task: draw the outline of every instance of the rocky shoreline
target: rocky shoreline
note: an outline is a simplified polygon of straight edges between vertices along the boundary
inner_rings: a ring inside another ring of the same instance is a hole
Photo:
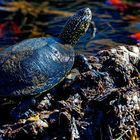
[[[12,101],[18,99],[1,99],[0,104],[0,140],[19,140],[27,138],[29,139],[50,140],[75,140],[73,139],[82,140],[120,140],[138,140],[140,136],[140,44],[130,46],[120,46],[113,48],[99,51],[96,56],[91,56],[77,55],[75,59],[75,64],[69,75],[63,81],[54,88],[36,98],[36,101],[30,99],[26,99],[25,103],[18,108],[18,103]],[[29,104],[26,108],[24,104]],[[21,112],[17,114],[14,112]]]

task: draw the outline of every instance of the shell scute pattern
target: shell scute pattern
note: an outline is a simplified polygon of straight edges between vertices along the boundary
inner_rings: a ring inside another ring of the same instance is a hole
[[[3,63],[0,70],[0,85],[1,85],[0,89],[0,93],[1,95],[6,94],[5,91],[9,94],[16,96],[21,95],[25,95],[25,94],[29,95],[39,93],[37,92],[42,92],[51,87],[56,83],[62,79],[71,68],[73,64],[74,58],[74,52],[72,48],[70,46],[59,43],[57,39],[53,38],[37,38],[35,39],[25,40],[19,44],[12,46],[10,50],[11,54],[9,59],[8,50],[5,50],[3,58],[8,59],[3,62]]]

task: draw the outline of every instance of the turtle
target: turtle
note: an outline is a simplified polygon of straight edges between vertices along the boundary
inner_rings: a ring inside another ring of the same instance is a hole
[[[20,42],[7,48],[0,52],[0,97],[7,96],[13,97],[18,96],[22,97],[23,96],[38,95],[52,88],[63,80],[70,71],[74,63],[75,55],[74,47],[80,38],[82,36],[86,33],[91,23],[92,17],[92,11],[88,8],[83,8],[78,10],[75,14],[68,19],[64,27],[58,37],[42,37],[27,39]]]

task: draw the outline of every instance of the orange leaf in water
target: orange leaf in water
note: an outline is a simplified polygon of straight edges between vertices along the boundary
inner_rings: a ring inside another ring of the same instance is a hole
[[[140,16],[139,15],[135,16],[137,15],[134,16],[132,15],[127,15],[122,18],[125,20],[129,20],[133,21],[131,20],[136,21],[140,21]]]
[[[4,30],[4,24],[1,24],[0,27],[0,37],[3,37],[4,35],[3,28]]]
[[[128,8],[127,4],[126,4],[121,0],[107,0],[107,3],[115,7],[120,11],[123,12],[127,10]]]
[[[110,4],[114,5],[121,4],[122,4],[122,1],[120,0],[108,0],[107,2]]]
[[[21,32],[20,28],[16,25],[17,24],[12,21],[7,21],[4,23],[0,24],[0,37],[4,37],[13,36],[21,33]]]
[[[136,39],[139,43],[140,39],[140,32],[136,32],[138,33],[131,34],[130,37]]]

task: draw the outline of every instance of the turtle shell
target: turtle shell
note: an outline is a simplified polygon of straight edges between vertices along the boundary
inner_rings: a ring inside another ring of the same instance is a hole
[[[74,51],[72,47],[72,46],[64,44],[57,38],[50,37],[50,38],[43,37],[41,38],[36,38],[25,40],[4,50],[0,53],[0,96],[16,96],[35,95],[43,92],[48,90],[60,82],[72,68],[74,61]]]

